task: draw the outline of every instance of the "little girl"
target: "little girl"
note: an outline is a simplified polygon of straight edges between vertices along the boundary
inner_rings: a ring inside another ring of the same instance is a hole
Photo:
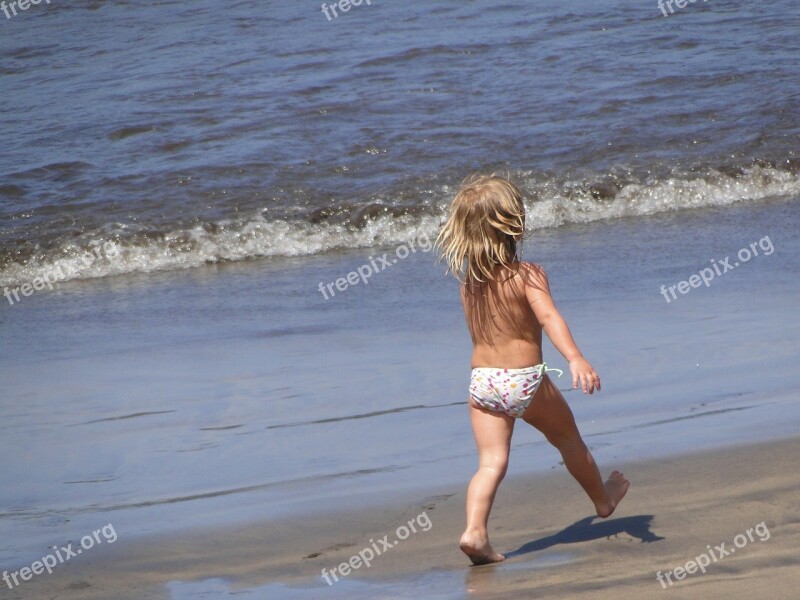
[[[554,305],[545,271],[541,266],[517,260],[517,243],[521,241],[525,223],[525,209],[520,191],[507,179],[496,176],[473,176],[463,183],[450,208],[450,214],[436,241],[448,268],[461,282],[461,300],[473,345],[471,364],[472,370],[468,401],[479,466],[468,487],[466,506],[467,526],[459,545],[475,565],[505,560],[489,543],[487,527],[489,515],[497,489],[507,470],[511,438],[516,419],[520,418],[541,431],[560,452],[567,468],[587,493],[600,517],[609,517],[626,493],[629,483],[620,472],[614,471],[604,484],[593,458],[581,437],[570,409],[560,392],[546,374],[549,369],[542,361],[542,330],[569,363],[574,388],[580,386],[586,395],[600,389],[600,378],[579,350],[566,323]]]

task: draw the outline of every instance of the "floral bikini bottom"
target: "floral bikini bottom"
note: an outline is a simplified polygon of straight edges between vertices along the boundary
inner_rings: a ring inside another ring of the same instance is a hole
[[[559,369],[551,369],[543,364],[521,369],[481,368],[472,369],[469,392],[471,397],[476,404],[486,409],[503,413],[516,418],[522,417],[530,404],[546,372],[558,372],[559,377],[564,373]]]

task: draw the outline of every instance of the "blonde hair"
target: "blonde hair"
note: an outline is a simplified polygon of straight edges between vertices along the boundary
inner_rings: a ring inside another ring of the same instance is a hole
[[[517,239],[524,233],[525,219],[525,208],[520,190],[507,178],[496,175],[482,175],[476,174],[465,179],[450,206],[450,213],[436,240],[436,244],[450,271],[463,283],[470,287],[491,281],[497,281],[500,273],[512,271],[517,259]]]

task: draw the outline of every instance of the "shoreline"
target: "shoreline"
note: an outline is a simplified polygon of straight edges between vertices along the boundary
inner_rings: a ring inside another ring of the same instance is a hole
[[[81,557],[50,575],[42,574],[6,593],[8,598],[36,598],[57,593],[59,598],[182,598],[180,590],[212,590],[216,586],[238,590],[290,590],[291,597],[382,597],[419,596],[421,585],[435,597],[511,597],[526,592],[595,598],[648,597],[664,592],[655,575],[685,564],[712,545],[727,543],[763,522],[770,539],[761,542],[759,537],[729,557],[668,586],[704,598],[713,583],[715,596],[750,598],[768,576],[773,598],[788,597],[800,579],[795,549],[800,537],[800,522],[793,507],[793,494],[800,484],[793,457],[800,453],[800,436],[755,445],[729,447],[710,452],[639,462],[631,461],[600,465],[604,474],[619,467],[631,481],[630,491],[614,515],[605,520],[592,517],[589,502],[567,472],[508,478],[500,488],[490,525],[493,546],[508,559],[496,565],[471,567],[456,545],[463,526],[464,485],[434,490],[393,505],[316,514],[300,518],[197,531],[169,536],[148,536],[126,542],[120,530],[120,542]],[[392,535],[425,512],[431,523],[427,531],[421,527],[374,559],[367,570],[362,565],[329,587],[321,576],[322,570],[337,567],[386,535]]]
[[[229,583],[204,581],[219,574],[250,590],[277,581],[316,588],[320,570],[341,564],[341,555],[310,570],[301,558],[346,542],[359,549],[388,526],[398,527],[432,501],[439,509],[454,502],[452,536],[459,537],[463,510],[459,497],[474,469],[475,455],[465,405],[470,345],[451,282],[420,253],[395,266],[391,274],[327,303],[307,290],[330,273],[346,272],[362,261],[357,255],[293,262],[281,270],[256,262],[198,271],[121,281],[98,281],[34,298],[6,315],[5,377],[9,397],[20,399],[6,410],[7,481],[0,569],[18,569],[49,553],[48,546],[74,540],[112,522],[121,539],[71,560],[53,575],[88,573],[85,581],[100,585],[89,565],[148,541],[153,549],[119,581],[146,581],[154,597],[202,596],[204,587]],[[789,229],[793,205],[780,203],[662,219],[624,221],[536,236],[537,257],[551,268],[555,294],[584,352],[603,377],[604,393],[591,399],[565,391],[582,433],[606,475],[627,456],[646,463],[685,452],[756,443],[797,435],[798,411],[794,400],[797,327],[792,317],[797,293],[791,269],[799,252]],[[767,232],[776,246],[774,257],[669,306],[658,293],[659,285],[691,272],[711,248],[727,248],[731,239],[756,239]],[[230,565],[225,557],[192,551],[162,574],[162,548],[179,539],[212,546],[252,526],[259,534],[245,546],[273,539],[297,555],[295,562],[240,583],[241,576],[271,570],[246,554]],[[562,470],[559,456],[534,429],[517,427],[508,478],[497,507],[517,477]],[[274,539],[272,523],[297,522],[310,514],[322,515],[315,528],[296,529],[316,542],[335,525],[332,509],[349,506],[367,517],[389,501],[386,518],[354,525],[326,544],[303,547],[288,535]],[[369,595],[383,567],[374,565],[337,582],[326,594]],[[421,577],[428,589],[464,569],[457,549],[454,562],[437,570],[411,569],[403,589],[414,589]],[[573,563],[571,546],[539,554],[523,568]],[[552,535],[576,521],[544,513]],[[559,474],[552,484],[567,499],[578,489]],[[439,520],[429,511],[435,528],[403,543],[412,546],[438,534]],[[454,544],[446,538],[431,564],[452,555]],[[409,507],[407,515],[396,511],[398,489]],[[52,449],[46,461],[27,448]],[[545,341],[545,359],[557,358]],[[457,499],[424,500],[452,493]],[[123,564],[105,563],[114,574]],[[446,589],[464,589],[462,580]]]

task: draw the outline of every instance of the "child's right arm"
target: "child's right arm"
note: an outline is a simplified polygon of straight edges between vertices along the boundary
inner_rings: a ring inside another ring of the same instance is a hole
[[[548,278],[544,270],[541,266],[528,263],[524,263],[525,271],[525,286],[526,298],[542,328],[555,347],[569,363],[573,381],[573,389],[577,388],[579,383],[584,393],[592,394],[595,388],[599,391],[601,386],[599,377],[593,368],[583,356],[577,346],[566,322],[556,308],[551,295]]]

